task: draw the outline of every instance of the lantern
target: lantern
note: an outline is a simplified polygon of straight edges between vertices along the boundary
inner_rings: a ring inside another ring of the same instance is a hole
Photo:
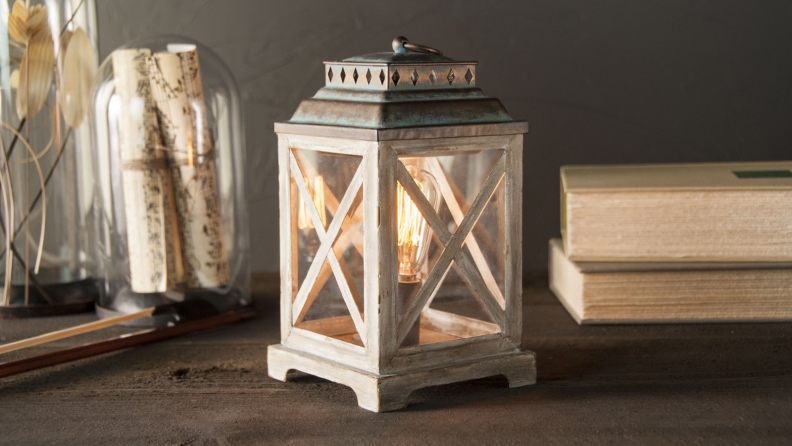
[[[476,86],[476,62],[454,61],[432,48],[411,44],[402,37],[393,40],[394,53],[376,53],[324,64],[326,86],[313,97],[302,102],[290,121],[274,125],[279,139],[279,167],[281,279],[281,344],[268,347],[269,376],[285,382],[288,370],[297,370],[353,387],[361,407],[377,412],[402,408],[413,389],[495,375],[506,375],[512,388],[535,383],[534,353],[521,349],[522,320],[521,293],[522,141],[528,123],[512,119],[497,99],[487,97]]]

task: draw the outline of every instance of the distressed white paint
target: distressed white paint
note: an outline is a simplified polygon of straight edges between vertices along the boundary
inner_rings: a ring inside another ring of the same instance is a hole
[[[424,386],[503,373],[519,384],[532,383],[535,378],[533,353],[522,351],[517,340],[521,336],[520,211],[522,176],[522,135],[483,136],[373,142],[338,138],[280,134],[281,198],[281,216],[282,324],[282,346],[269,347],[270,375],[284,380],[288,369],[296,369],[348,385],[357,391],[361,407],[377,411],[402,407],[411,391]],[[354,247],[363,254],[365,269],[363,293],[358,295],[341,256],[350,242],[342,240],[343,224],[361,224],[349,218],[334,218],[325,231],[305,180],[317,174],[293,155],[293,148],[364,157],[344,197],[326,196],[326,210],[336,217],[346,216],[358,191],[362,188],[364,241]],[[448,204],[458,228],[451,234],[398,158],[400,153],[428,157],[470,152],[476,150],[498,150],[502,153],[466,214],[453,196],[451,179],[445,177],[436,160],[428,159],[428,167],[440,180],[440,192]],[[402,184],[444,248],[418,294],[400,322],[396,313],[398,265],[396,253],[397,218],[395,193],[397,182]],[[470,232],[499,184],[505,184],[505,229],[506,257],[499,262],[506,265],[504,296],[500,292],[484,255]],[[491,323],[427,308],[452,263],[495,321]],[[299,290],[295,290],[293,209],[297,207],[297,194],[302,194],[322,244]],[[319,288],[334,275],[351,316],[311,321],[302,321]],[[406,348],[397,348],[420,315],[422,330],[440,341]],[[337,250],[332,244],[340,241],[343,247]],[[467,242],[469,254],[461,248]]]

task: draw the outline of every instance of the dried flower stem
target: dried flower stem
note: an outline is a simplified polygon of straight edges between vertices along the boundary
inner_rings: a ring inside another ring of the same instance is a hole
[[[43,203],[42,206],[42,216],[41,233],[39,239],[39,247],[36,258],[36,263],[33,270],[36,274],[38,273],[43,250],[45,232],[46,222],[46,195],[44,177],[40,164],[34,150],[33,150],[28,141],[19,134],[20,133],[12,128],[10,130],[22,139],[24,147],[27,149],[32,158],[31,160],[36,168],[40,181],[41,198]],[[16,238],[16,233],[10,234],[12,241]],[[8,156],[4,161],[8,162]]]
[[[19,139],[19,135],[23,126],[24,126],[26,122],[26,118],[23,118],[20,122],[19,126],[18,127],[10,144],[10,146],[8,150],[5,154],[6,160],[10,159],[11,156],[18,140]]]
[[[48,183],[60,159],[72,130],[73,129],[69,128],[66,134],[63,142],[59,150],[55,160],[44,181],[44,186],[48,185]],[[42,191],[39,191],[35,198],[33,199],[29,208],[26,214],[20,222],[16,228],[15,233],[18,233],[26,222],[42,195]],[[0,259],[4,255],[5,251],[0,251]]]
[[[62,143],[55,160],[44,181],[44,186],[47,186],[54,171],[63,153],[67,141],[73,129],[69,128]],[[39,191],[38,193],[32,201],[30,206],[26,214],[18,224],[14,233],[18,233],[26,222],[42,195],[42,191]],[[0,259],[5,255],[6,251],[4,248],[0,253]],[[3,227],[3,232],[6,232]],[[1,220],[0,225],[2,225]]]
[[[35,277],[33,272],[28,268],[26,263],[17,250],[15,246],[11,243],[11,248],[13,256],[21,265],[26,272],[28,276],[29,280],[33,287],[37,289],[44,299],[49,303],[55,303],[54,301]]]
[[[10,280],[12,271],[13,263],[10,259],[6,259],[6,272],[4,280],[4,286],[2,294],[2,299],[3,305],[8,305],[10,297]],[[9,211],[13,210],[9,208],[10,204],[8,189],[8,185],[6,183],[6,177],[0,173],[0,183],[2,187],[3,209],[6,216],[11,215]],[[5,240],[6,250],[10,249],[11,247],[10,239],[6,237]]]
[[[4,141],[0,134],[0,144],[4,161],[3,165],[6,175],[0,174],[0,182],[2,182],[5,215],[8,222],[9,226],[13,225],[13,218],[15,214],[13,192],[7,153]],[[4,305],[10,305],[11,278],[13,271],[13,260],[7,256],[4,281],[3,300]],[[6,250],[11,250],[13,241],[6,234],[5,239]],[[17,141],[15,137],[14,144]]]
[[[30,282],[48,302],[53,303],[54,301],[39,283],[27,266],[26,263],[14,246],[12,237],[6,233],[4,222],[0,218],[0,227],[5,235],[6,241],[6,246],[3,250],[3,254],[0,254],[0,258],[4,255],[7,249],[10,248],[15,259],[20,262],[27,274]],[[6,151],[1,137],[0,142],[3,146],[3,159],[7,177],[10,181],[10,173],[8,161],[19,138],[19,131],[25,123],[24,118],[20,123],[8,150]],[[10,286],[11,276],[13,269],[13,260],[8,259],[7,264],[3,295],[4,305],[10,305]],[[9,182],[7,190],[3,182],[4,190],[4,200],[6,200],[6,196],[10,197],[10,212],[7,208],[7,215],[12,215],[14,207],[13,193]]]
[[[67,29],[68,25],[72,22],[78,11],[83,3],[84,0],[80,0],[80,1],[75,8],[71,16],[68,21],[64,24],[64,26],[61,31],[60,34],[61,36]]]

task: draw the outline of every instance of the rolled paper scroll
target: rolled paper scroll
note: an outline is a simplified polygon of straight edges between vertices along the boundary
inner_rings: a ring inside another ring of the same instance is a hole
[[[120,101],[118,125],[122,178],[131,288],[136,293],[164,292],[183,281],[184,271],[178,234],[178,222],[176,218],[176,200],[172,178],[167,166],[166,154],[162,147],[155,108],[148,78],[147,61],[151,51],[144,49],[116,50],[112,55],[116,93]]]
[[[189,288],[207,288],[223,286],[229,282],[230,278],[227,256],[223,243],[223,232],[214,159],[214,145],[209,131],[200,74],[198,55],[194,45],[168,45],[169,52],[156,53],[149,58],[148,65],[152,93],[160,114],[160,129],[174,173],[176,192],[180,202],[178,207],[186,281]]]

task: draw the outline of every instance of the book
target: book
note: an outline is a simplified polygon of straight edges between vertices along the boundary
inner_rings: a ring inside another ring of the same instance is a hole
[[[637,262],[573,262],[566,256],[560,239],[554,238],[549,243],[550,288],[576,321],[580,324],[651,323],[792,321],[792,263],[705,263],[659,262],[655,263]]]
[[[561,168],[561,229],[566,254],[572,261],[614,261],[739,262],[743,261],[782,262],[792,261],[792,162],[752,162],[738,163],[652,165],[566,166]]]

